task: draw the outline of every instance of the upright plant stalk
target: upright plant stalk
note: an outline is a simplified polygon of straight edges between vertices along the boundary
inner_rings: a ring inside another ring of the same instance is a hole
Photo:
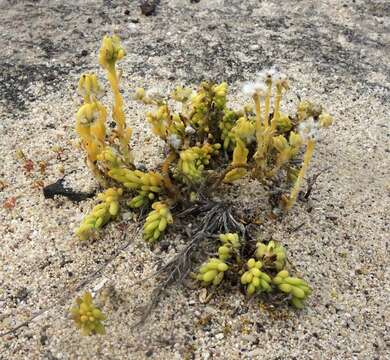
[[[273,117],[271,121],[271,126],[272,130],[275,130],[277,125],[277,122],[279,118],[279,114],[280,106],[282,95],[282,86],[279,84],[276,85],[276,90],[274,108],[274,112]]]
[[[264,131],[265,127],[262,126],[261,115],[261,109],[260,94],[256,92],[253,96],[254,103],[255,103],[256,125],[255,127],[256,133],[257,150],[255,155],[255,159],[257,164],[257,171],[258,169],[263,166],[260,165],[264,156]]]
[[[256,124],[255,128],[256,130],[256,137],[258,143],[261,137],[261,109],[260,96],[257,92],[253,95],[253,99],[255,104]]]
[[[314,150],[315,144],[315,140],[309,138],[308,142],[306,152],[305,152],[303,164],[301,168],[296,181],[292,190],[289,198],[287,202],[286,207],[287,210],[291,208],[294,204],[296,201],[302,183],[309,164],[312,158]]]
[[[116,62],[125,56],[125,52],[121,46],[119,37],[115,35],[111,36],[106,36],[103,38],[102,45],[99,52],[99,63],[107,72],[107,76],[113,92],[114,97],[113,118],[117,125],[117,135],[120,145],[120,149],[125,160],[126,165],[133,167],[133,161],[129,147],[129,141],[132,133],[131,128],[126,128],[125,115],[123,111],[123,101],[119,89],[119,77],[116,68]]]
[[[268,84],[267,85],[268,87],[267,92],[265,98],[265,102],[264,117],[263,122],[264,120],[264,126],[266,129],[269,125],[269,118],[270,104],[272,88],[272,80],[269,80]]]
[[[132,132],[130,128],[126,128],[125,115],[123,109],[123,100],[119,88],[119,84],[118,75],[116,71],[115,66],[107,68],[107,76],[111,86],[114,96],[113,117],[117,125],[118,139],[120,143],[120,148],[123,154],[126,164],[130,165],[133,161],[129,148],[129,142]]]

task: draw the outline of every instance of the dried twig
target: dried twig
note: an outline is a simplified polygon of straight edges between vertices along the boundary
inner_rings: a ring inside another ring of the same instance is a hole
[[[197,204],[192,207],[185,210],[177,215],[177,218],[185,218],[191,215],[195,215],[200,213],[204,214],[198,227],[191,231],[187,230],[187,236],[190,240],[186,245],[175,257],[153,274],[146,279],[139,281],[133,285],[137,284],[153,277],[161,277],[160,281],[151,294],[151,299],[143,311],[141,317],[131,328],[137,327],[145,321],[153,308],[157,305],[161,297],[168,287],[174,283],[181,284],[188,275],[192,266],[192,257],[202,242],[212,237],[219,232],[239,232],[244,239],[245,229],[244,225],[235,219],[231,212],[231,208],[224,203],[206,202],[205,203]]]
[[[292,233],[298,230],[305,225],[305,222],[302,222],[302,223],[296,226],[289,229],[288,232],[291,233]]]
[[[303,199],[308,200],[310,196],[314,186],[319,176],[323,173],[330,169],[330,167],[328,167],[320,171],[308,179],[307,182],[308,186],[306,191],[304,195],[303,194]]]

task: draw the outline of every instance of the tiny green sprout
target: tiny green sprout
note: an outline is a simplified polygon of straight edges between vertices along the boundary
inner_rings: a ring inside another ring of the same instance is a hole
[[[71,315],[76,327],[80,330],[82,335],[87,336],[98,334],[102,335],[105,334],[105,327],[101,322],[107,318],[101,311],[101,310],[94,305],[92,296],[90,292],[85,292],[82,297],[78,297],[76,300],[76,305],[71,308]]]

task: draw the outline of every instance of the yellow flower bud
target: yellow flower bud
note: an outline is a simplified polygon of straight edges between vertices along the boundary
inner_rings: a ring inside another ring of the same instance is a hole
[[[88,102],[92,102],[102,96],[103,92],[96,75],[94,74],[83,74],[80,78],[78,85],[78,93],[82,96],[83,96],[85,101]]]
[[[122,59],[125,55],[124,49],[121,46],[119,37],[116,35],[110,36],[104,36],[101,47],[99,51],[99,62],[102,67],[106,69],[115,65],[115,62]]]

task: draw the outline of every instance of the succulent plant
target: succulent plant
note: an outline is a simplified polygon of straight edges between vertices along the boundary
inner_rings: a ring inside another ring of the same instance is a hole
[[[82,297],[78,297],[76,300],[76,304],[71,310],[71,315],[76,327],[81,330],[81,334],[86,336],[98,334],[102,335],[105,334],[105,327],[101,322],[107,318],[101,311],[101,310],[94,305],[92,296],[90,292],[85,292]]]
[[[292,296],[290,300],[293,306],[300,309],[304,307],[304,301],[310,295],[312,291],[308,284],[303,280],[297,277],[290,277],[288,270],[282,270],[273,278],[273,282],[278,288],[282,292]]]
[[[85,150],[87,164],[101,186],[108,189],[97,197],[100,201],[84,219],[75,233],[84,241],[119,214],[121,204],[125,204],[133,210],[149,211],[143,229],[144,239],[151,244],[160,239],[175,218],[175,209],[184,209],[205,198],[213,201],[213,195],[223,186],[238,182],[245,177],[258,181],[259,186],[276,184],[283,190],[276,202],[281,210],[286,211],[293,206],[297,199],[322,128],[326,128],[332,124],[333,118],[320,106],[306,100],[300,101],[294,113],[289,114],[282,112],[282,100],[289,87],[287,76],[273,68],[260,72],[252,82],[245,83],[242,89],[244,94],[253,104],[243,104],[239,109],[230,108],[227,99],[229,85],[225,82],[218,83],[203,81],[197,89],[179,87],[165,95],[155,89],[136,88],[134,99],[150,107],[145,117],[154,135],[165,141],[164,161],[147,170],[136,166],[129,143],[132,135],[132,129],[127,125],[120,88],[120,72],[117,64],[126,55],[118,36],[104,36],[98,57],[99,62],[105,72],[113,94],[112,112],[100,101],[103,90],[96,75],[89,73],[81,76],[78,86],[78,92],[84,100],[76,115],[76,131],[80,138],[81,147]],[[241,259],[242,240],[234,232],[220,235],[221,246],[217,249],[218,256],[210,259],[201,266],[196,277],[204,285],[219,285],[227,272],[238,272],[242,283],[250,295],[273,291],[275,287],[292,298],[291,303],[297,307],[302,307],[304,299],[310,295],[310,289],[304,281],[290,280],[297,278],[284,277],[286,253],[282,245],[272,241],[267,244],[257,243],[256,258]],[[113,120],[114,127],[107,126],[108,120]],[[242,260],[247,261],[246,268],[242,268]],[[225,231],[233,230],[225,226]]]

